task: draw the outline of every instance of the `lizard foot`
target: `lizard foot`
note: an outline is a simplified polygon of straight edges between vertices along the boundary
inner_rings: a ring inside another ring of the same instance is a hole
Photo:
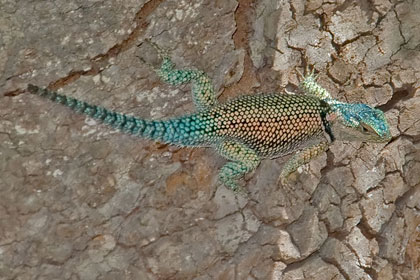
[[[318,79],[318,75],[316,74],[315,73],[315,67],[313,66],[308,66],[305,68],[305,72],[304,74],[300,71],[297,68],[296,71],[301,81],[301,83],[310,82],[308,81],[314,82]]]
[[[153,69],[157,70],[165,59],[169,59],[169,51],[166,50],[160,47],[149,39],[147,39],[143,42],[141,42],[138,46],[137,44],[138,50],[136,56],[138,58],[142,61],[141,62]]]
[[[238,180],[236,180],[229,178],[224,178],[222,175],[220,178],[221,183],[223,183],[227,188],[231,190],[236,194],[241,196],[246,197],[249,195],[248,191],[240,184]]]
[[[285,172],[285,170],[283,170],[280,175],[280,181],[282,186],[288,188],[288,189],[293,187],[295,184],[297,180],[298,173],[297,171],[289,172]]]

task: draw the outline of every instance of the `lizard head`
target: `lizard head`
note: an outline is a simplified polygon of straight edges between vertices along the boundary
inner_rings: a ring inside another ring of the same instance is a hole
[[[387,121],[383,112],[368,105],[360,103],[353,104],[340,102],[335,104],[330,104],[332,110],[336,117],[331,127],[333,133],[336,138],[340,140],[350,141],[373,142],[386,142],[391,139],[391,135]]]

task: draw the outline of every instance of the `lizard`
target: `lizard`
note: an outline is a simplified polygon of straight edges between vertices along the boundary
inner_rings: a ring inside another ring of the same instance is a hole
[[[239,180],[247,173],[255,170],[264,158],[274,158],[296,152],[285,164],[280,174],[280,178],[283,184],[287,182],[287,178],[300,167],[326,151],[334,140],[372,142],[385,142],[391,139],[389,126],[383,112],[364,103],[345,103],[332,98],[330,93],[319,85],[313,71],[300,82],[299,87],[304,94],[277,93],[245,95],[234,98],[223,103],[218,102],[211,79],[205,72],[193,69],[177,69],[167,52],[152,43],[158,53],[160,66],[153,68],[161,80],[174,86],[191,83],[192,98],[196,108],[196,112],[177,117],[161,120],[149,120],[117,112],[95,105],[43,88],[29,84],[28,91],[61,104],[77,112],[101,121],[121,131],[152,140],[184,147],[212,147],[228,161],[222,167],[218,175],[221,182],[226,186],[236,192],[241,190]]]

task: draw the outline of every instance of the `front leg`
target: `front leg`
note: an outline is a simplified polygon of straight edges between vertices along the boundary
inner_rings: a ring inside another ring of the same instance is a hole
[[[322,142],[316,145],[310,146],[298,152],[294,155],[286,162],[280,175],[280,179],[283,185],[285,185],[290,174],[297,170],[302,165],[310,162],[314,158],[318,156],[322,153],[327,150],[329,146],[329,142]]]
[[[231,140],[224,140],[215,147],[219,154],[231,161],[223,166],[219,174],[220,180],[229,188],[236,192],[240,191],[238,184],[238,179],[245,175],[247,173],[253,170],[258,166],[260,162],[260,158],[253,150],[238,142]]]
[[[298,71],[299,74],[303,79],[301,83],[299,85],[300,88],[305,94],[312,95],[321,99],[325,101],[331,99],[331,95],[330,94],[327,90],[323,88],[316,82],[318,76],[314,74],[314,67],[310,73],[305,75],[305,77],[299,72]],[[309,73],[308,69],[306,72]]]

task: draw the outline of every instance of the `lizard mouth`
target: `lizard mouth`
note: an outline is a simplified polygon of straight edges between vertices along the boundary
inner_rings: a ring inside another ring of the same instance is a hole
[[[370,142],[380,143],[384,143],[389,141],[393,138],[392,137],[389,133],[388,135],[382,136],[377,136],[373,137],[371,141]]]

